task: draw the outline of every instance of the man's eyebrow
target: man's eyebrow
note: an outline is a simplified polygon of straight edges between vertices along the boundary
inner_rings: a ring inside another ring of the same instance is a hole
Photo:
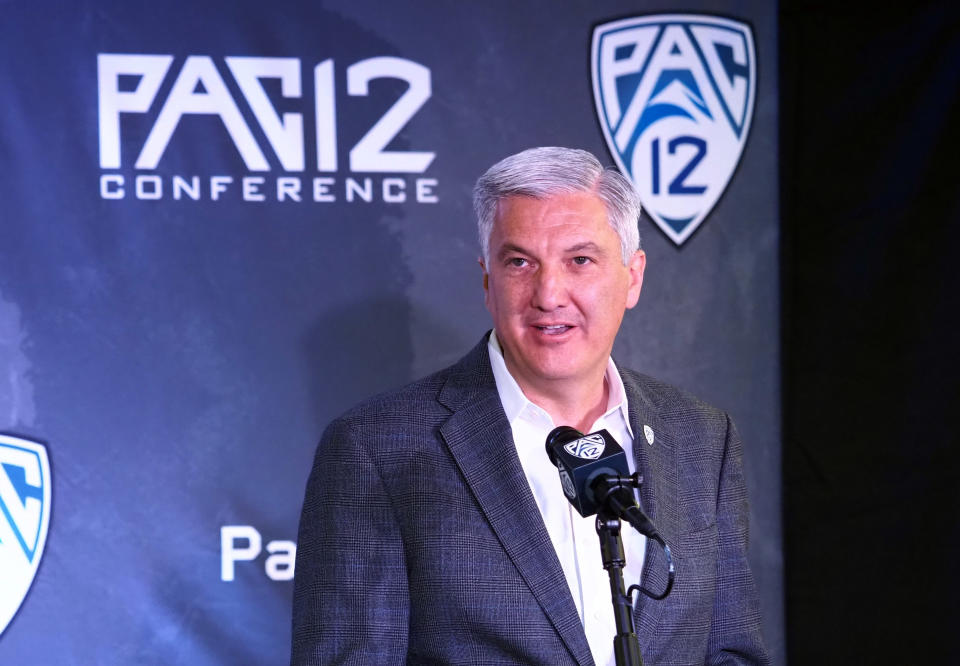
[[[587,241],[578,243],[564,250],[568,253],[572,253],[586,251],[590,251],[588,252],[603,254],[604,250],[596,243],[592,241]]]
[[[605,254],[605,250],[594,241],[584,241],[568,247],[563,251],[567,254],[582,252],[587,252],[601,255]],[[510,254],[516,253],[530,256],[532,253],[523,247],[511,242],[506,242],[500,248],[496,255],[499,260]]]
[[[516,244],[507,242],[502,245],[496,255],[498,258],[502,258],[509,254],[516,253],[527,255],[531,254],[528,250]]]

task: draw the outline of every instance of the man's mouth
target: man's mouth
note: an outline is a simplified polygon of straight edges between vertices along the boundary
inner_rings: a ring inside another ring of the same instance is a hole
[[[548,335],[559,335],[573,328],[569,325],[557,324],[555,325],[536,325],[535,327],[539,330]]]

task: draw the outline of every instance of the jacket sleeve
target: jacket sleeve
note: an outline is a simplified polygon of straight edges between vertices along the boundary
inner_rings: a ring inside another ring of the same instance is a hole
[[[717,526],[719,537],[717,563],[717,582],[706,663],[711,665],[746,664],[769,664],[770,660],[763,645],[760,628],[759,602],[755,585],[747,557],[749,512],[742,460],[742,444],[735,427],[727,415],[727,428],[719,481],[717,501]]]
[[[307,485],[299,529],[294,586],[291,665],[298,666],[312,664],[401,664],[405,662],[408,642],[409,600],[405,559],[400,527],[381,474],[355,430],[343,419],[333,422],[326,430],[318,447]]]

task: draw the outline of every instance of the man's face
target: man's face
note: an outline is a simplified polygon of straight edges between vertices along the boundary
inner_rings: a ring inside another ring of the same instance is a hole
[[[623,266],[620,239],[608,221],[604,203],[592,193],[558,194],[542,200],[523,196],[510,197],[500,202],[491,235],[489,266],[483,266],[485,297],[509,370],[523,389],[549,390],[567,382],[585,382],[585,388],[601,379],[625,310],[636,305],[641,289],[646,256],[641,250],[634,253],[627,266]]]

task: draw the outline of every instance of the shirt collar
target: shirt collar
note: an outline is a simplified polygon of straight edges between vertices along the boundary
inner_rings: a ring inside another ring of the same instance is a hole
[[[495,330],[492,330],[488,342],[488,351],[492,370],[500,398],[507,418],[511,425],[530,407],[545,413],[542,409],[526,397],[506,366],[502,350]],[[633,436],[629,415],[627,398],[622,379],[611,356],[608,361],[605,377],[609,388],[607,408],[602,418],[606,418],[619,411],[631,437]]]

